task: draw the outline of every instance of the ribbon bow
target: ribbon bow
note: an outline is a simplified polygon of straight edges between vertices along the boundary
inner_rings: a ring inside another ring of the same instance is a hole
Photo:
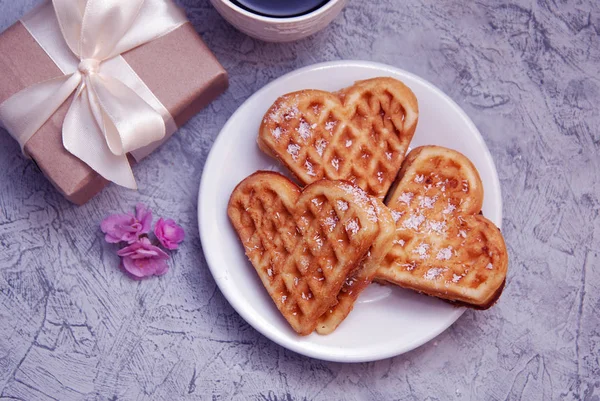
[[[52,0],[54,12],[63,41],[49,42],[42,46],[65,75],[36,84],[15,94],[0,105],[0,120],[22,147],[75,91],[74,97],[63,123],[62,135],[64,147],[105,178],[122,186],[135,189],[136,183],[126,154],[165,137],[165,119],[171,118],[168,112],[122,58],[120,54],[153,40],[175,29],[187,21],[184,14],[168,0]],[[114,75],[121,75],[123,68],[131,70],[125,72],[134,78],[135,88],[131,88]]]

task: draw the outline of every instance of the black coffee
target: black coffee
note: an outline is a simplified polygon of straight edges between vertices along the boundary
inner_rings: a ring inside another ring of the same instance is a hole
[[[249,11],[266,16],[279,17],[290,17],[305,14],[314,10],[327,3],[327,0],[230,0],[235,4]]]

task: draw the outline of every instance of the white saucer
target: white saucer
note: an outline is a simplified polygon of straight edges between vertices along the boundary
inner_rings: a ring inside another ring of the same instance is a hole
[[[445,302],[396,287],[373,284],[361,295],[353,311],[334,333],[323,337],[314,333],[305,337],[298,336],[281,316],[244,253],[243,248],[228,219],[226,209],[231,192],[240,181],[257,170],[274,170],[284,172],[273,160],[262,153],[256,144],[258,129],[264,114],[277,97],[289,92],[304,89],[337,90],[350,85],[357,80],[380,76],[390,76],[401,80],[413,90],[419,101],[420,116],[418,126],[410,148],[431,143],[458,150],[470,158],[479,171],[485,190],[483,213],[500,228],[502,217],[502,205],[499,181],[491,155],[476,127],[463,111],[447,96],[428,82],[403,70],[377,63],[357,61],[341,61],[312,65],[282,76],[258,91],[242,104],[226,123],[214,144],[206,162],[199,193],[198,214],[201,240],[208,265],[221,291],[234,308],[250,325],[275,342],[293,351],[318,359],[343,362],[373,361],[397,355],[412,350],[437,336],[457,320],[464,311]]]

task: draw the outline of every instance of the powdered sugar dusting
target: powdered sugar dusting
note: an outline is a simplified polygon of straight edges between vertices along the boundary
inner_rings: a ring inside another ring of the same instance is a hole
[[[414,180],[416,184],[417,183],[422,183],[424,180],[424,175],[416,175]]]
[[[413,271],[416,266],[416,262],[413,261],[413,262],[401,265],[408,271]]]
[[[436,185],[436,187],[443,187],[445,191],[446,184],[447,186],[449,182],[449,181],[450,180],[446,179],[445,180],[437,182]]]
[[[462,279],[462,276],[460,275],[453,274],[452,282],[457,283]]]
[[[405,244],[405,240],[401,239],[397,240],[393,240],[393,244],[397,244],[401,246],[404,246]]]
[[[441,212],[444,214],[449,214],[453,212],[456,208],[449,200],[447,207]]]
[[[279,127],[274,128],[276,129],[271,130],[271,133],[272,135],[276,140],[279,139],[282,133],[281,128]]]
[[[427,254],[430,247],[430,245],[422,242],[419,246],[412,251],[412,253],[417,254],[418,254],[421,259],[426,259],[428,256],[428,254]]]
[[[379,171],[377,173],[377,178],[380,183],[384,182],[383,181],[383,172]]]
[[[366,192],[360,188],[349,184],[344,183],[339,186],[347,193],[353,196],[355,201],[364,205],[369,205],[374,213],[374,208],[370,203],[370,199]]]
[[[390,152],[385,152],[385,155],[388,160],[391,160],[392,158],[392,153]]]
[[[332,232],[335,228],[337,224],[338,220],[337,217],[329,216],[324,220],[324,223],[327,228],[328,228],[329,232]]]
[[[337,200],[337,204],[338,208],[342,211],[346,211],[347,210],[349,206],[348,203],[342,200]]]
[[[424,278],[428,280],[433,280],[438,278],[443,273],[445,269],[440,267],[434,267],[436,268],[431,268],[424,274]]]
[[[492,263],[488,263],[486,266],[486,269],[492,270],[493,269],[493,265]]]
[[[367,212],[369,220],[373,222],[377,222],[378,220],[377,214],[375,208],[371,202],[369,197],[365,191],[358,187],[353,186],[349,184],[343,183],[339,186],[347,193],[353,196],[355,202],[358,203],[367,208]]]
[[[289,144],[287,148],[288,155],[289,153],[295,161],[296,159],[297,161],[299,150],[300,150],[300,146],[296,144]]]
[[[287,121],[291,119],[296,117],[300,113],[297,107],[297,104],[283,104],[278,107],[271,112],[268,117],[272,121],[277,123],[281,122],[282,117]]]
[[[429,221],[428,223],[429,233],[434,232],[440,235],[442,235],[446,230],[446,223],[442,221]]]
[[[312,135],[312,131],[310,126],[305,120],[301,120],[297,129],[297,131],[302,139],[305,141]]]
[[[442,248],[437,254],[436,259],[439,260],[447,260],[451,258],[452,256],[452,246],[448,246],[447,248]]]
[[[368,217],[370,221],[375,222],[379,221],[378,220],[376,212],[374,207],[372,206],[367,209],[367,211]]]
[[[360,227],[356,219],[351,219],[346,225],[346,230],[354,235],[359,231]]]
[[[307,170],[307,174],[310,176],[316,176],[315,172],[314,171],[312,163],[310,161],[306,160],[305,163],[305,167]]]
[[[337,123],[337,121],[329,121],[325,124],[325,128],[326,130],[331,132],[334,128]]]
[[[398,199],[399,202],[402,202],[408,205],[410,205],[410,203],[412,200],[414,196],[415,195],[411,192],[403,192]]]
[[[345,145],[346,147],[350,147],[352,145],[353,141],[351,140],[346,140]]]
[[[427,196],[422,197],[420,195],[419,200],[420,198],[419,207],[429,209],[433,209],[434,205],[437,200],[437,195],[432,198]]]
[[[318,248],[320,249],[323,245],[323,241],[319,234],[315,234],[314,239],[317,244]]]
[[[284,118],[285,120],[289,120],[296,117],[299,113],[299,111],[296,105],[292,105],[292,106],[285,110],[284,114]]]
[[[403,214],[403,212],[395,211],[397,210],[392,210],[391,213],[394,220],[394,222],[396,222],[397,223],[399,219],[400,219]]]
[[[331,162],[332,166],[337,170],[339,170],[339,159],[336,157],[334,157]]]
[[[417,215],[411,214],[408,219],[406,219],[403,223],[403,227],[409,229],[414,229],[412,230],[418,231],[419,228],[421,224],[425,221],[425,217],[421,214]]]
[[[315,142],[315,146],[316,150],[320,157],[321,156],[322,156],[325,149],[328,143],[328,142],[322,139],[320,139]]]

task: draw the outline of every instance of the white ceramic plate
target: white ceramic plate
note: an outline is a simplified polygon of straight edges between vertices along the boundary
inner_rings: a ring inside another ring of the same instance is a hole
[[[439,300],[395,287],[372,284],[359,298],[353,311],[334,333],[323,337],[315,333],[305,337],[298,336],[279,313],[245,254],[242,246],[228,219],[226,209],[231,192],[241,180],[258,170],[285,171],[260,151],[256,143],[257,134],[263,115],[277,97],[289,92],[308,88],[328,90],[337,90],[350,85],[357,80],[380,76],[390,76],[401,80],[412,89],[418,98],[420,113],[418,126],[410,147],[430,144],[441,145],[458,150],[470,158],[478,169],[485,188],[484,214],[500,227],[502,214],[500,185],[492,158],[478,130],[464,112],[447,96],[428,82],[403,70],[377,63],[357,61],[342,61],[312,65],[287,74],[268,84],[245,101],[226,123],[214,144],[206,162],[199,193],[198,214],[201,240],[208,265],[219,288],[234,308],[250,325],[275,342],[293,351],[318,359],[343,362],[373,361],[397,355],[412,350],[440,334],[461,316],[465,310]]]

